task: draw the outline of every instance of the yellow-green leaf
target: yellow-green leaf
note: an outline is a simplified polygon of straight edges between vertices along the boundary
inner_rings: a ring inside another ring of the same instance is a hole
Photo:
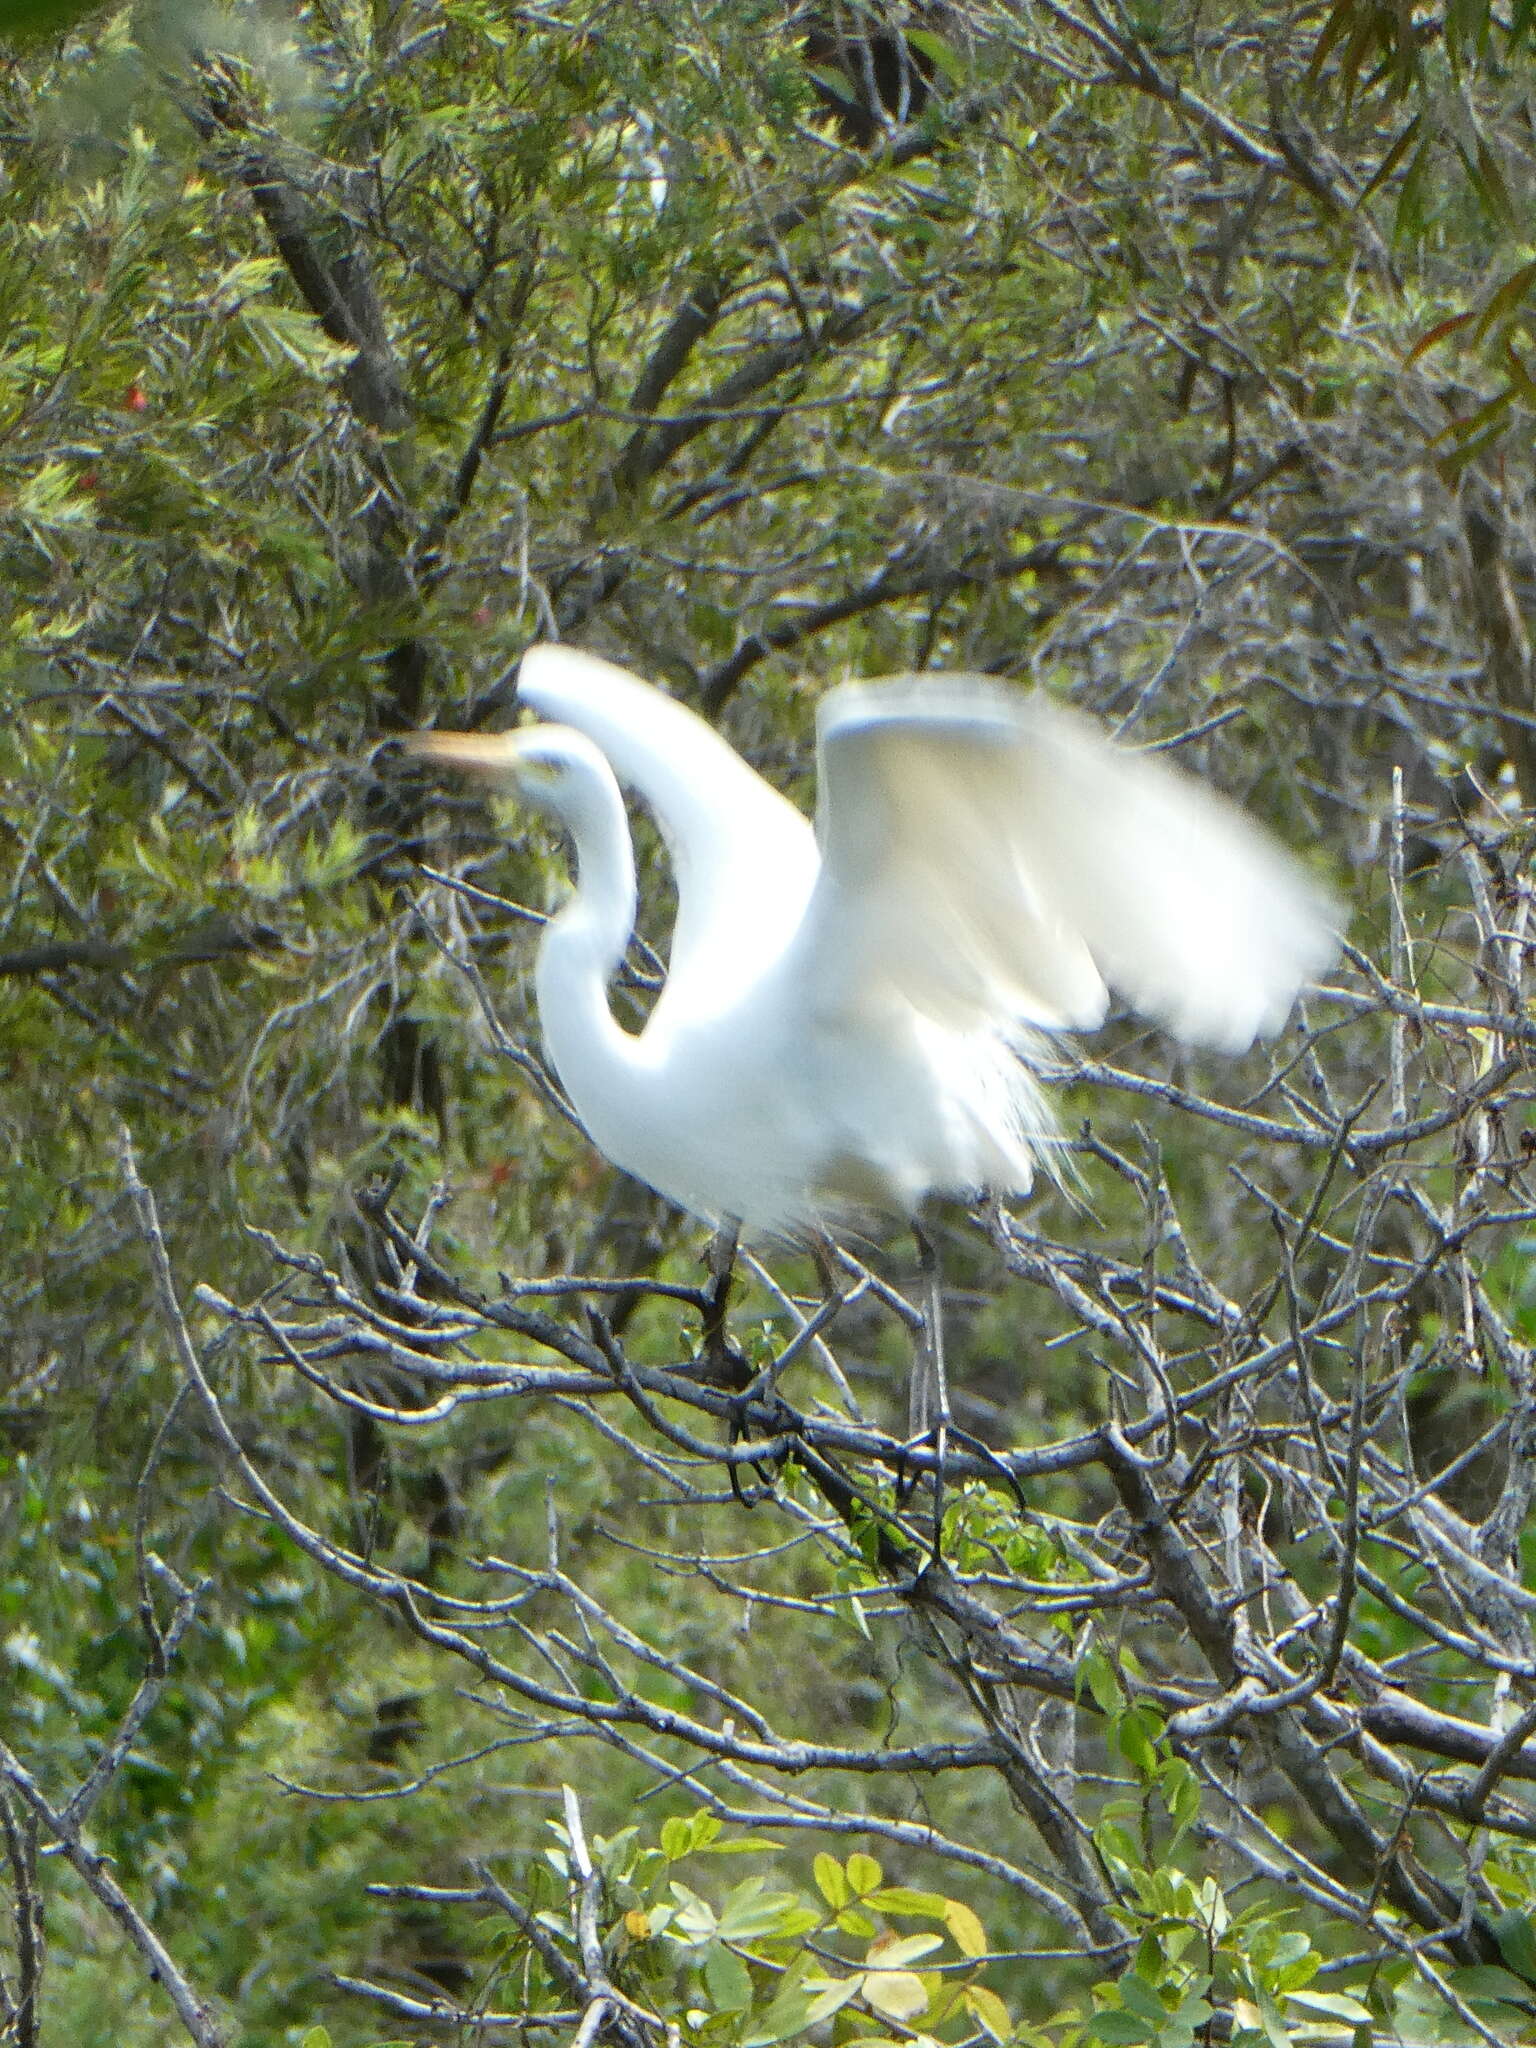
[[[916,1934],[903,1937],[883,1937],[872,1945],[866,1956],[867,1965],[874,1968],[889,1969],[900,1968],[931,1953],[942,1945],[942,1937],[935,1934]]]
[[[274,257],[253,257],[238,262],[226,269],[214,283],[211,294],[214,303],[225,311],[237,309],[247,298],[267,292],[284,269],[281,259]]]
[[[963,1993],[963,2002],[966,2008],[995,2040],[1004,2041],[1010,2038],[1013,2032],[1013,2023],[1007,2007],[999,1995],[985,1986],[969,1985]]]
[[[850,1888],[842,1866],[834,1857],[824,1851],[815,1856],[813,1867],[814,1879],[824,1899],[835,1909],[842,1908],[850,1897]]]
[[[93,524],[96,516],[94,504],[89,497],[75,494],[75,471],[64,462],[55,460],[44,463],[19,485],[10,507],[17,517],[32,527],[47,529]]]
[[[891,2019],[908,2020],[923,2012],[928,2004],[927,1993],[920,1978],[913,1973],[902,1970],[872,1970],[863,1979],[863,1994],[868,2004],[883,2016]]]
[[[1373,2018],[1370,2009],[1359,2000],[1347,1994],[1297,1990],[1284,1993],[1287,2002],[1357,2025],[1369,2024]]]
[[[806,1979],[804,1989],[811,1996],[806,2018],[806,2026],[814,2026],[833,2014],[858,1994],[861,1981],[858,1976],[845,1979]]]
[[[986,1954],[989,1946],[984,1929],[978,1917],[970,1907],[959,1901],[949,1899],[943,1916],[947,1930],[956,1946],[968,1957],[976,1957]]]

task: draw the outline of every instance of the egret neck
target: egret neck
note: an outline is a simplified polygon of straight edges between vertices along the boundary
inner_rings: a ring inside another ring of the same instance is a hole
[[[637,894],[632,841],[621,794],[613,776],[591,772],[572,779],[560,815],[574,846],[577,876],[574,894],[546,925],[538,956],[536,986],[543,1037],[561,1084],[587,1117],[593,1105],[613,1100],[626,1072],[638,1073],[641,1063],[638,1040],[617,1022],[610,1007],[609,984],[620,966],[636,920]]]

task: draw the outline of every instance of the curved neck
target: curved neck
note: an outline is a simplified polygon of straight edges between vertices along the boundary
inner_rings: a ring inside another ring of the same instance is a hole
[[[607,1105],[623,1089],[625,1073],[636,1064],[636,1040],[616,1022],[609,1007],[608,983],[620,964],[634,925],[637,897],[632,841],[620,791],[611,775],[592,776],[562,817],[574,843],[577,872],[575,894],[547,925],[538,955],[536,982],[542,1034],[559,1079],[595,1139]]]

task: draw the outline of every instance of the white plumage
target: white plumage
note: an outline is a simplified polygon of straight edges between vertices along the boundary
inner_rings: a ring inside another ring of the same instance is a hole
[[[419,751],[494,776],[560,821],[576,849],[577,888],[543,934],[536,982],[542,1027],[554,1067],[596,1145],[613,1161],[694,1214],[764,1233],[798,1233],[870,1205],[912,1215],[926,1193],[1022,1192],[1050,1153],[1055,1126],[1034,1069],[1049,1062],[1045,1033],[1100,1024],[1112,989],[1182,1038],[1236,1052],[1283,1023],[1298,990],[1335,951],[1335,910],[1304,870],[1231,805],[1161,761],[1117,747],[1086,717],[976,677],[935,675],[834,688],[819,705],[816,830],[705,723],[677,702],[604,660],[553,645],[524,656],[518,695],[548,723],[494,736],[422,734]],[[654,811],[674,863],[679,902],[666,984],[644,1029],[631,1035],[613,1017],[606,992],[633,929],[637,891],[622,781]]]

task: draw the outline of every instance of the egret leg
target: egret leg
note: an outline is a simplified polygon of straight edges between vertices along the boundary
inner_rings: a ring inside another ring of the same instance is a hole
[[[740,1227],[737,1221],[729,1218],[713,1235],[706,1257],[712,1280],[705,1291],[701,1322],[701,1351],[710,1368],[712,1381],[724,1387],[742,1387],[747,1382],[746,1362],[739,1350],[729,1342],[726,1331],[726,1320],[734,1279]]]
[[[924,1322],[920,1355],[909,1386],[909,1433],[915,1439],[947,1431],[951,1421],[944,1348],[941,1257],[938,1247],[915,1219],[911,1227],[917,1250],[924,1291]]]
[[[713,1235],[705,1258],[713,1281],[712,1294],[718,1298],[720,1313],[723,1314],[734,1278],[736,1256],[739,1244],[740,1224],[734,1219],[727,1219]]]
[[[740,1230],[737,1219],[727,1219],[712,1238],[705,1258],[712,1278],[703,1295],[700,1357],[707,1383],[730,1391],[737,1397],[729,1427],[729,1440],[734,1446],[746,1431],[746,1416],[755,1381],[746,1356],[728,1337],[725,1321],[734,1280]],[[774,1485],[772,1473],[755,1463],[752,1468],[762,1488],[762,1496],[750,1497],[742,1491],[739,1465],[732,1459],[728,1468],[732,1493],[743,1507],[755,1506],[757,1497],[771,1496]]]
[[[824,1306],[841,1296],[841,1287],[836,1268],[837,1248],[829,1234],[816,1227],[808,1234],[808,1248],[815,1268]]]
[[[1018,1478],[999,1454],[983,1439],[956,1425],[950,1408],[945,1361],[941,1260],[938,1246],[914,1220],[912,1226],[924,1288],[922,1344],[909,1391],[909,1449],[921,1443],[932,1443],[935,1455],[932,1525],[932,1563],[941,1561],[945,1468],[950,1439],[993,1466],[1000,1480],[1010,1488],[1021,1511],[1028,1512],[1028,1501]],[[905,1499],[911,1488],[904,1476],[897,1481],[898,1500]]]
[[[924,1314],[921,1349],[909,1386],[909,1440],[932,1442],[935,1454],[932,1517],[932,1558],[936,1563],[941,1555],[944,1471],[951,1417],[945,1366],[941,1259],[938,1245],[913,1218],[912,1227],[924,1288]]]

